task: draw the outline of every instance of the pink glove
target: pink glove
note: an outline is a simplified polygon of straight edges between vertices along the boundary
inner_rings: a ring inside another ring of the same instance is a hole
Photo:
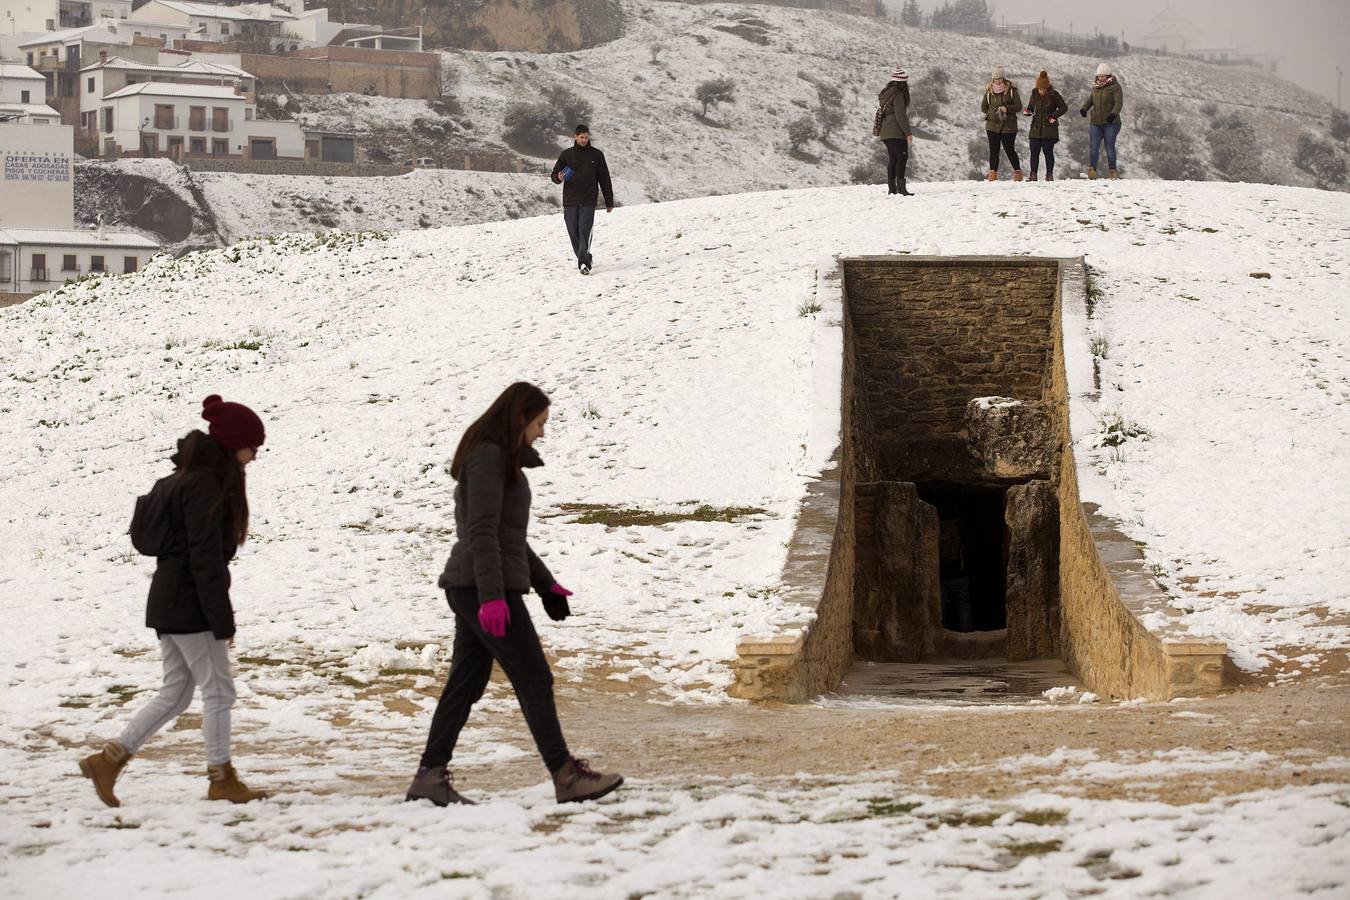
[[[494,599],[481,604],[478,613],[478,617],[480,624],[487,633],[498,638],[504,637],[507,627],[510,623],[510,617],[508,605],[504,599]]]
[[[573,595],[573,592],[572,592],[556,582],[548,589],[550,593],[558,594],[564,597],[569,597]]]

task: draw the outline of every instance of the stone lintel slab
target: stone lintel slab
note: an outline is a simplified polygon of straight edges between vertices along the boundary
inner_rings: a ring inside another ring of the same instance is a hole
[[[1206,642],[1196,641],[1174,642],[1164,641],[1162,645],[1164,652],[1170,656],[1215,656],[1221,658],[1227,656],[1227,643],[1220,641],[1210,641]]]
[[[747,638],[737,644],[737,655],[743,659],[764,656],[793,656],[800,652],[804,645],[806,632],[804,628],[794,633],[786,633],[767,637]]]

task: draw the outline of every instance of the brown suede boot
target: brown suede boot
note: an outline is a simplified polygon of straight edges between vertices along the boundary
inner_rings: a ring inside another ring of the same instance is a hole
[[[1087,175],[1090,180],[1095,180],[1097,177],[1097,172],[1095,168],[1089,167],[1087,170]]]
[[[1108,173],[1108,178],[1111,180],[1117,180],[1117,169],[1110,169]]]
[[[1054,182],[1054,177],[1052,173],[1047,173],[1045,177],[1045,181],[1050,182]]]
[[[437,806],[444,807],[453,804],[475,805],[473,801],[456,792],[453,783],[453,776],[445,765],[431,768],[419,767],[405,797],[405,801],[427,799]]]
[[[114,785],[121,772],[133,756],[117,741],[108,741],[101,751],[80,760],[79,767],[82,774],[93,781],[98,797],[109,807],[120,807],[120,802],[114,793]]]
[[[997,170],[990,170],[987,175],[986,180],[991,182],[998,181],[998,174]]]
[[[231,763],[208,765],[209,788],[208,793],[208,800],[226,800],[233,803],[240,804],[269,797],[269,793],[248,788],[239,778]]]
[[[623,784],[622,776],[597,773],[590,769],[587,761],[573,757],[553,777],[557,802],[580,802],[599,798],[613,791]]]
[[[1014,182],[1022,182],[1024,179],[1024,173],[1020,170],[1014,170],[1013,177]]]

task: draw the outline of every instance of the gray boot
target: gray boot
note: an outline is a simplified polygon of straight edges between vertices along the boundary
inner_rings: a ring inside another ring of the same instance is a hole
[[[474,805],[474,802],[459,794],[453,787],[453,776],[445,766],[419,768],[405,796],[406,801],[425,799],[430,800],[439,807],[445,807],[452,803],[459,804]]]
[[[597,799],[613,791],[623,784],[622,776],[597,773],[590,769],[587,760],[573,758],[553,775],[556,796],[558,803],[579,802]]]

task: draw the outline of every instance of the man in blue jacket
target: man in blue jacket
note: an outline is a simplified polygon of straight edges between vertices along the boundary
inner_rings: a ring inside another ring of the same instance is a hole
[[[581,274],[590,275],[592,263],[590,248],[598,191],[603,193],[607,213],[612,211],[614,204],[612,184],[604,154],[590,143],[589,128],[584,124],[577,124],[575,131],[575,143],[560,154],[551,174],[552,182],[564,184],[563,203],[564,219]]]

